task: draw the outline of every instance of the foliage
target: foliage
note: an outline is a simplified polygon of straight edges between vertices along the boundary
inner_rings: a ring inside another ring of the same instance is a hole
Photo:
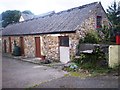
[[[100,39],[98,33],[98,32],[92,30],[88,32],[87,33],[83,39],[82,37],[79,41],[79,44],[84,43],[97,43],[95,44],[99,43]],[[79,48],[79,45],[76,47]]]
[[[29,10],[26,10],[21,13],[32,15],[35,15]]]
[[[113,36],[116,32],[120,32],[120,2],[118,2],[118,3],[114,1],[112,5],[108,7],[107,12],[108,17],[111,22],[113,26],[113,34],[114,32]]]
[[[87,43],[99,43],[99,37],[97,32],[90,30],[92,31],[88,32],[84,38],[84,41],[82,42]]]
[[[109,41],[110,39],[110,34],[111,32],[110,28],[106,27],[108,26],[103,26],[101,29],[102,34],[103,32],[104,37],[102,41],[103,42]],[[98,32],[99,32],[99,31],[98,30]],[[100,37],[100,36],[99,35],[99,37]]]
[[[92,69],[95,68],[93,69],[100,67],[107,67],[108,66],[107,63],[108,57],[107,59],[106,55],[99,46],[97,47],[96,47],[92,54],[80,54],[80,58],[79,59],[75,59],[74,62],[82,68],[85,69]]]
[[[2,21],[2,26],[5,27],[10,24],[14,23],[19,22],[20,15],[21,17],[20,11],[14,10],[8,10],[2,13],[2,17],[3,23]]]

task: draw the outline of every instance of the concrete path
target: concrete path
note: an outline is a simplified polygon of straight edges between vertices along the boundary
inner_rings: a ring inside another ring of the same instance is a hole
[[[64,74],[68,73],[61,70],[55,69],[54,69],[50,67],[39,65],[31,63],[18,60],[5,57],[3,57],[2,60],[2,88],[27,88],[32,87],[38,84],[52,80],[56,78],[60,78],[64,76]]]

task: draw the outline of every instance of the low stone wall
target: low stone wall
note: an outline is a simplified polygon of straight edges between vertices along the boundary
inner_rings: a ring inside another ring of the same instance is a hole
[[[109,45],[105,44],[93,44],[87,43],[83,43],[79,45],[79,49],[77,49],[76,54],[78,56],[79,56],[81,51],[92,50],[94,50],[96,46],[99,46],[102,51],[107,54],[108,54],[108,51]]]
[[[115,66],[120,65],[120,45],[110,45],[109,48],[109,67],[110,67],[114,68]]]

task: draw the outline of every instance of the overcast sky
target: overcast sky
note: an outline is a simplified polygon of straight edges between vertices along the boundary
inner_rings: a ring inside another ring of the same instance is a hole
[[[53,11],[57,12],[68,9],[79,6],[90,3],[98,1],[96,0],[0,0],[0,13],[4,12],[2,11],[11,10],[21,10],[19,11],[29,10],[35,14],[37,15],[40,14],[45,13],[51,11],[55,10]],[[110,4],[111,6],[111,4],[114,0],[98,0],[101,1],[102,4],[105,10]],[[118,1],[120,0],[115,0],[117,1]]]

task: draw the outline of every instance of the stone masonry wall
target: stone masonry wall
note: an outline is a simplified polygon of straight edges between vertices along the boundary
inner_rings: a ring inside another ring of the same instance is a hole
[[[34,37],[41,37],[39,36],[23,36],[24,44],[24,49],[25,57],[35,57],[35,42]],[[10,36],[11,40],[11,45],[12,51],[13,53],[14,45],[14,41],[16,41],[16,45],[19,46],[20,46],[20,37],[22,36]],[[8,38],[7,36],[2,38],[3,40],[2,39],[3,45],[3,53],[4,51],[4,40],[6,40],[7,52],[8,54],[9,50],[9,37]]]
[[[41,43],[40,41],[41,45],[41,54],[42,56],[46,56],[47,59],[51,59],[57,61],[55,60],[59,61],[60,57],[59,50],[59,38],[57,37],[62,36],[69,36],[69,41],[70,53],[70,57],[74,56],[75,54],[77,43],[78,45],[79,38],[76,37],[76,33],[67,33],[63,34],[51,34],[41,35],[37,35],[23,36],[24,42],[24,47],[25,57],[35,57],[35,37],[40,37]],[[16,41],[17,46],[21,46],[18,44],[20,44],[19,39],[20,41],[20,36],[11,36],[12,51],[13,53],[14,45],[14,41]],[[7,53],[9,49],[9,42],[8,38],[10,37],[3,37],[3,41],[6,40],[7,44]]]
[[[13,53],[14,45],[14,41],[16,41],[16,45],[19,46],[19,37],[17,36],[10,36],[11,40],[11,48]],[[2,41],[3,45],[2,43],[3,51],[4,53],[4,40],[6,40],[6,44],[7,48],[6,46],[7,52],[8,54],[9,52],[9,43],[10,45],[9,41],[9,37],[5,36],[7,37],[2,37]]]
[[[4,52],[5,51],[4,44],[4,40],[6,40],[6,52],[9,52],[9,42],[8,37],[4,37],[3,39],[2,37],[2,51]]]
[[[24,48],[25,56],[28,57],[35,57],[35,41],[34,36],[24,36]]]
[[[78,37],[80,38],[84,38],[87,32],[90,32],[88,31],[92,30],[96,31],[97,30],[96,25],[96,18],[97,16],[101,16],[102,17],[102,21],[101,24],[102,22],[102,27],[105,26],[106,26],[110,27],[109,22],[109,21],[105,12],[99,3],[94,10],[90,11],[90,16],[86,18],[84,22],[81,23],[83,24],[81,24],[76,32]],[[101,35],[103,35],[102,33]]]
[[[59,51],[60,53],[59,48],[59,36],[68,36],[69,38],[69,46],[70,50],[69,48],[70,52],[70,57],[74,56],[76,51],[76,47],[78,43],[78,39],[79,40],[76,36],[76,33],[72,33],[70,34],[66,33],[64,34],[52,34],[44,35],[42,36],[43,44],[42,50],[46,56],[46,58],[55,60],[59,60],[60,59],[60,55]]]
[[[43,55],[46,56],[47,59],[51,59],[58,60],[59,55],[57,54],[59,54],[58,49],[58,45],[59,47],[58,42],[59,44],[58,37],[57,36],[45,35],[43,35],[42,38],[43,43],[41,44],[43,44],[42,47]]]

